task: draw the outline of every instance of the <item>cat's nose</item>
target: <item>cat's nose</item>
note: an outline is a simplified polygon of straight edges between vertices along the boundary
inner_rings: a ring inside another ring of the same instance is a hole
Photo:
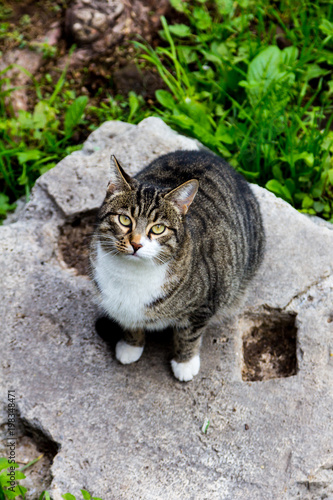
[[[132,248],[133,246],[134,252],[134,253],[138,251],[143,245],[135,242],[133,240],[131,243]]]

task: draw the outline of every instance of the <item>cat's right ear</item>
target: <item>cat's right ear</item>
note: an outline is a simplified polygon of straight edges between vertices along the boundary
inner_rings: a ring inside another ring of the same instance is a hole
[[[120,164],[114,155],[112,155],[111,158],[110,178],[107,189],[108,193],[112,194],[118,191],[126,191],[131,190],[131,177],[125,172]]]

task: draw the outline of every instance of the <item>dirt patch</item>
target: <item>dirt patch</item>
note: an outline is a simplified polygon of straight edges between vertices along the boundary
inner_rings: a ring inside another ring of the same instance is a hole
[[[62,226],[60,236],[58,242],[59,249],[63,260],[67,266],[76,270],[79,275],[89,275],[89,248],[91,237],[95,227],[96,213],[92,214],[90,213],[77,217],[71,222],[69,222]]]
[[[275,378],[288,377],[297,374],[297,361],[296,350],[297,330],[295,323],[296,315],[291,313],[285,313],[278,310],[266,310],[263,315],[254,315],[243,320],[243,352],[243,360],[242,377],[244,381],[260,381]]]

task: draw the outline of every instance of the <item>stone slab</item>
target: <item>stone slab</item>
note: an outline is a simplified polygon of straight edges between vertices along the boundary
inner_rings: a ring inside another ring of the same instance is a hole
[[[2,331],[1,340],[0,389],[4,401],[8,387],[17,390],[21,418],[33,428],[60,445],[51,469],[53,479],[50,489],[55,500],[67,491],[77,495],[82,487],[104,500],[172,500],[176,499],[211,500],[257,500],[333,498],[333,232],[319,226],[264,189],[253,186],[262,208],[267,236],[267,249],[265,259],[242,308],[228,323],[215,319],[207,329],[202,349],[202,367],[199,375],[190,383],[181,383],[173,379],[170,368],[170,339],[151,335],[141,360],[134,365],[120,366],[114,358],[114,341],[109,348],[96,334],[94,324],[98,313],[89,279],[64,266],[57,245],[61,225],[77,215],[95,210],[102,201],[107,180],[108,161],[111,151],[133,173],[161,154],[178,149],[198,149],[198,143],[173,132],[160,119],[150,118],[135,126],[113,122],[105,124],[89,138],[81,153],[72,154],[38,180],[31,201],[15,223],[0,227],[0,270],[2,278],[0,309]],[[252,382],[242,381],[242,334],[253,316],[278,315],[282,312],[296,315],[298,372],[295,376]],[[207,418],[210,422],[207,434],[201,429]]]

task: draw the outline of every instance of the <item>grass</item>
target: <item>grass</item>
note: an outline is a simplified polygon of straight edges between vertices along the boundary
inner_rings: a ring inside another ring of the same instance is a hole
[[[83,136],[87,135],[86,130],[92,130],[105,121],[112,119],[121,119],[135,124],[146,116],[140,109],[143,104],[143,99],[132,91],[126,100],[123,96],[111,96],[98,107],[88,104],[88,95],[77,96],[75,91],[71,90],[70,84],[66,79],[67,66],[62,72],[53,89],[52,93],[43,92],[43,84],[38,83],[24,68],[16,68],[27,73],[34,85],[34,90],[37,97],[37,102],[31,111],[19,110],[16,114],[10,104],[10,98],[14,89],[6,75],[12,67],[8,67],[0,73],[0,219],[5,216],[7,212],[15,208],[15,202],[19,197],[24,196],[28,199],[32,187],[35,181],[39,176],[55,166],[63,157],[82,147],[82,141],[78,141],[77,136],[81,137],[79,130],[85,130]],[[85,118],[86,109],[96,119],[92,125]]]
[[[284,199],[302,212],[319,215],[333,223],[333,134],[332,130],[333,58],[333,42],[332,3],[279,1],[279,10],[269,1],[209,2],[172,0],[173,6],[187,18],[187,22],[169,26],[162,18],[164,46],[153,49],[144,43],[136,43],[148,63],[156,67],[169,90],[160,90],[155,94],[159,105],[155,110],[166,122],[178,130],[194,137],[225,158],[250,181],[260,184]]]
[[[78,148],[77,131],[91,129],[108,119],[118,119],[135,123],[150,115],[158,115],[173,128],[195,138],[226,159],[251,182],[256,182],[284,199],[302,212],[318,215],[333,222],[333,134],[332,129],[333,109],[333,3],[324,1],[260,0],[221,1],[217,0],[170,0],[179,18],[178,24],[170,24],[162,17],[161,44],[154,49],[143,42],[136,42],[138,61],[157,70],[164,83],[164,88],[157,90],[155,102],[146,102],[132,91],[127,98],[110,94],[107,100],[94,107],[86,95],[77,95],[66,80],[66,69],[62,72],[51,93],[44,93],[42,83],[34,82],[37,100],[33,110],[14,113],[7,101],[12,92],[6,69],[0,75],[0,217],[13,208],[15,200],[24,193],[28,198],[31,187],[38,176],[52,167],[64,156]],[[94,118],[94,125],[88,124],[87,115]]]

